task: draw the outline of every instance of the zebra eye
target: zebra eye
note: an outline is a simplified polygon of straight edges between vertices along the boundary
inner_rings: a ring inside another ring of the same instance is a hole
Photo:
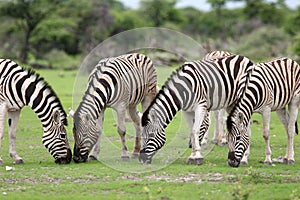
[[[60,135],[61,140],[62,139],[66,139],[66,134],[62,133]]]
[[[240,136],[237,136],[236,139],[237,141],[240,140]]]

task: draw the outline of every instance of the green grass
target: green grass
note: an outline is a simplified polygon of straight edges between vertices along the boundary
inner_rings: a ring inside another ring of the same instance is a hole
[[[271,166],[267,166],[261,163],[265,156],[265,144],[261,135],[262,127],[260,115],[255,114],[253,118],[259,122],[252,125],[251,153],[248,166],[242,166],[238,168],[231,168],[226,164],[228,147],[211,146],[211,150],[206,152],[205,162],[202,166],[185,165],[186,160],[191,150],[186,148],[188,144],[188,131],[180,111],[166,130],[167,138],[167,143],[154,158],[152,165],[140,165],[136,159],[125,163],[121,161],[120,139],[113,125],[115,121],[115,115],[113,111],[108,109],[105,114],[100,156],[100,161],[79,164],[59,165],[55,164],[53,159],[41,142],[42,128],[38,118],[27,106],[21,111],[21,118],[18,126],[17,143],[17,152],[25,161],[24,165],[13,165],[13,160],[9,157],[8,148],[8,138],[6,133],[3,142],[1,153],[4,163],[0,168],[0,199],[300,199],[299,183],[300,179],[300,136],[295,136],[295,157],[296,163],[293,165],[275,164]],[[60,98],[66,110],[70,107],[74,107],[72,94],[76,71],[56,71],[39,70],[38,72],[49,82]],[[274,158],[284,155],[286,144],[286,134],[276,115],[273,113],[271,121],[271,145]],[[159,68],[158,72],[160,85],[164,83],[171,73],[172,68]],[[128,146],[132,151],[133,145],[133,126],[128,124]],[[72,135],[72,119],[69,119],[68,136],[71,147],[74,143]],[[6,171],[4,166],[12,166],[16,169],[10,171]]]

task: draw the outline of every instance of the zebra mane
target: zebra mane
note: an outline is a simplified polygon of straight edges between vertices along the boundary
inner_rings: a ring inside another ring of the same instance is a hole
[[[35,70],[31,69],[24,69],[26,72],[27,70],[28,76],[34,75],[36,79],[35,80],[36,83],[41,82],[43,82],[44,85],[56,99],[55,102],[57,102],[61,111],[63,114],[63,119],[61,120],[66,127],[68,124],[67,119],[67,115],[60,101],[60,100],[55,92],[52,88],[47,81],[45,81],[43,77],[40,76],[40,74],[36,73]]]
[[[246,91],[250,82],[251,77],[255,67],[254,68],[255,64],[251,61],[249,61],[248,66],[247,65],[248,69],[247,72],[245,85],[243,89],[241,94],[237,100],[234,104],[234,105],[229,114],[226,121],[227,125],[227,129],[228,131],[232,129],[232,120],[231,115],[232,117],[234,113],[238,108],[238,107],[241,103],[246,93]]]
[[[165,82],[162,87],[159,91],[155,98],[152,101],[146,110],[143,114],[142,116],[141,123],[143,127],[147,125],[149,122],[150,121],[149,116],[150,110],[156,102],[156,99],[161,95],[164,93],[164,89],[167,88],[168,88],[168,84],[171,79],[172,81],[173,76],[179,73],[177,72],[180,71],[182,69],[183,65],[182,66],[176,69],[176,71],[173,71],[171,75],[169,77]]]

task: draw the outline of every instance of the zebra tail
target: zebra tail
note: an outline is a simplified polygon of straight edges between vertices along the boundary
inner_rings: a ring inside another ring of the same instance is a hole
[[[295,125],[295,131],[298,136],[298,125],[296,120]]]

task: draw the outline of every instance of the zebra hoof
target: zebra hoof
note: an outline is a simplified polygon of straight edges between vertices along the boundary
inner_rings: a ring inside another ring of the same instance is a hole
[[[241,161],[240,164],[242,166],[247,166],[248,164],[248,162],[246,161]]]
[[[264,164],[267,165],[272,165],[272,162],[268,161],[265,161]]]
[[[88,159],[88,161],[97,161],[98,160],[95,156],[91,155],[90,155]]]
[[[24,161],[21,159],[17,159],[19,160],[16,160],[12,163],[15,164],[24,164]]]
[[[0,166],[3,165],[3,161],[1,159],[0,162]]]
[[[133,159],[137,159],[139,155],[138,153],[132,153],[131,158]]]
[[[121,157],[123,162],[129,162],[130,160],[129,156],[123,156]]]
[[[201,158],[197,158],[193,159],[194,158],[189,158],[187,162],[188,165],[192,165],[190,164],[195,165],[202,165],[203,164],[203,160],[205,159]]]
[[[286,158],[283,159],[283,164],[294,164],[296,162],[293,160],[289,160]]]
[[[228,144],[226,143],[220,142],[222,143],[218,143],[218,146],[223,147],[224,147]]]

